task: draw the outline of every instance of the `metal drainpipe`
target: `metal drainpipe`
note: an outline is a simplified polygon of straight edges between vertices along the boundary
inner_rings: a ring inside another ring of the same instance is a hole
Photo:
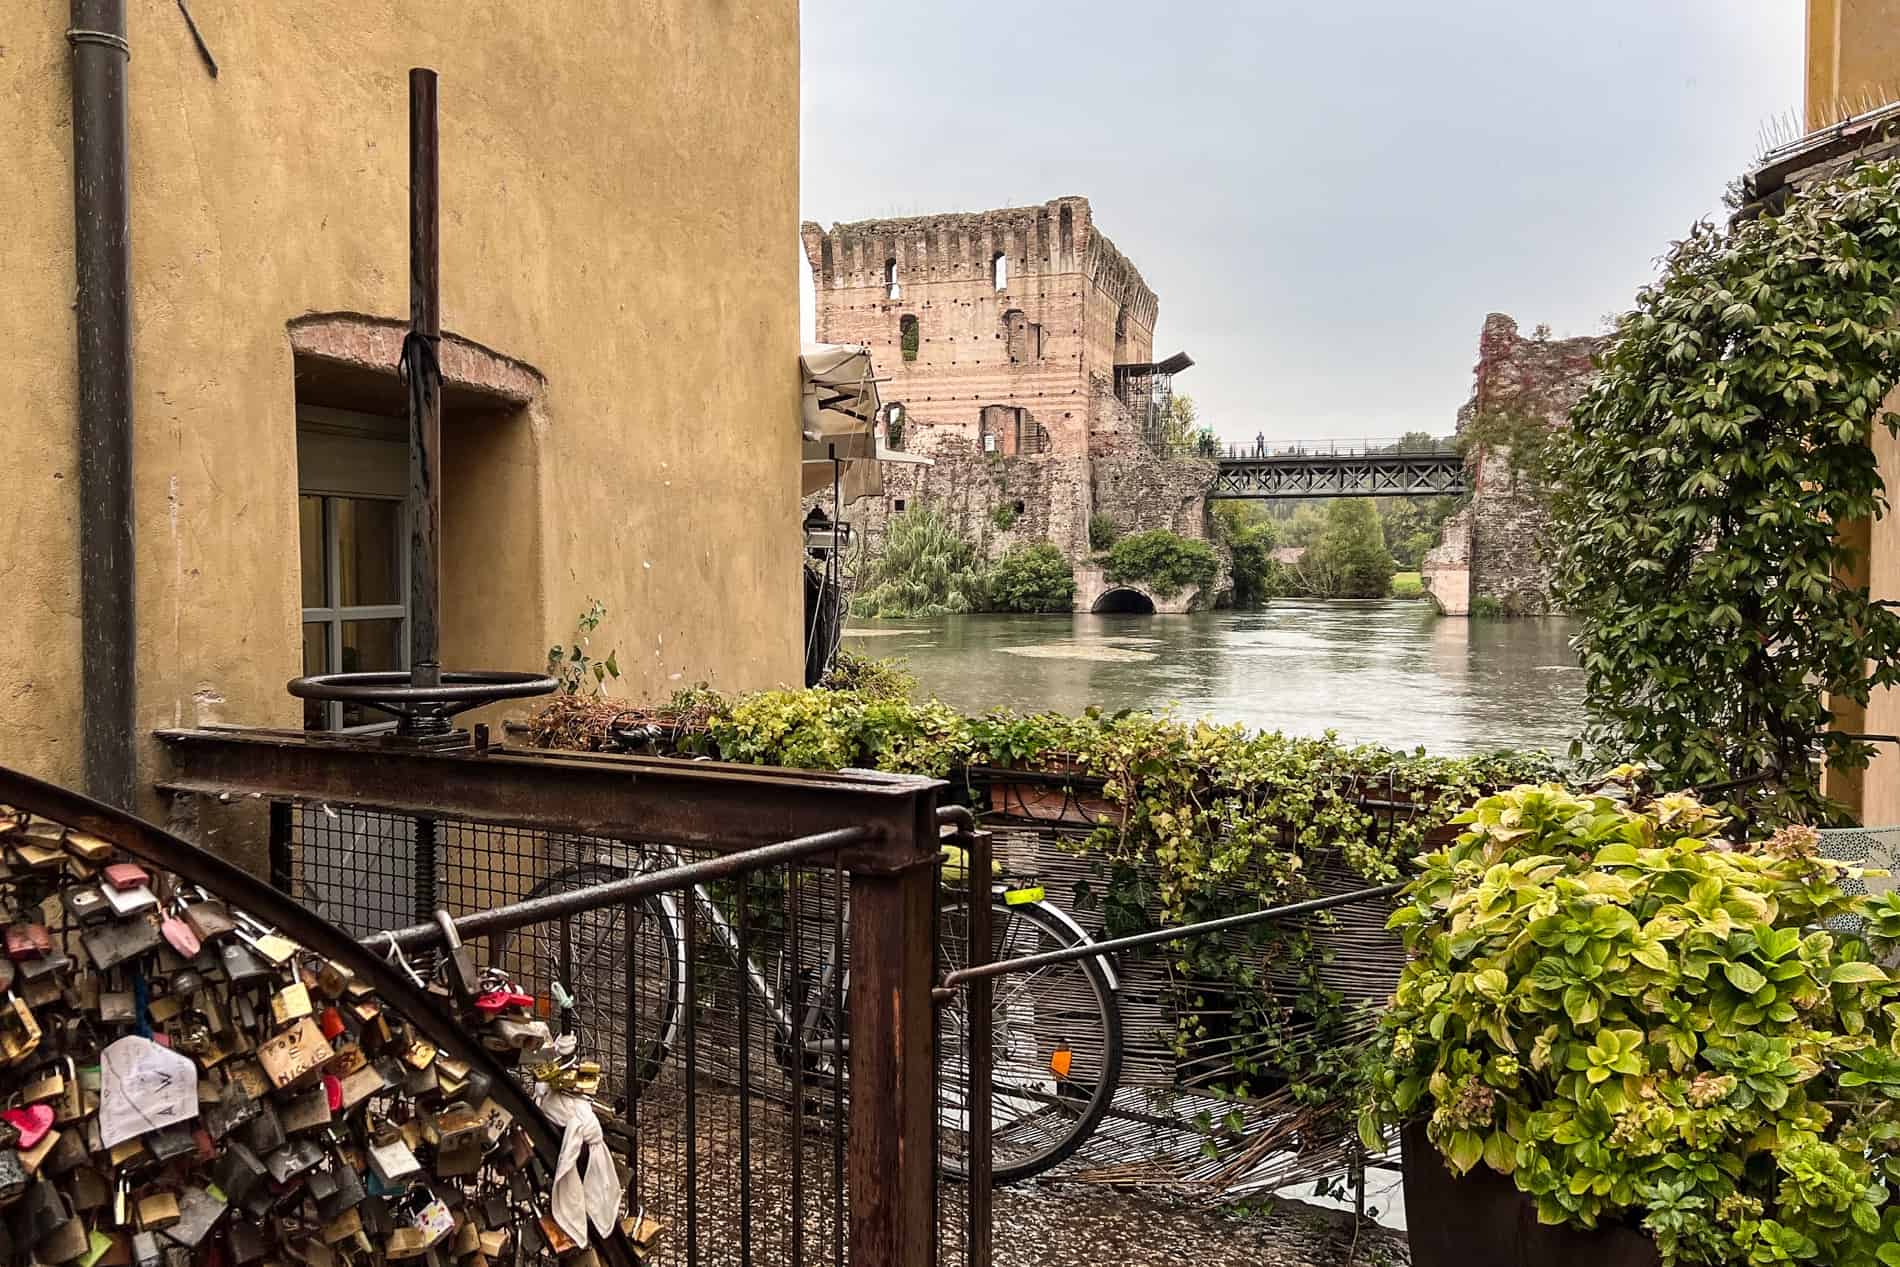
[[[86,788],[95,798],[128,810],[134,801],[134,559],[133,554],[131,341],[126,10],[124,0],[71,0],[71,18],[75,250],[79,410],[80,574],[82,631],[83,751]]]

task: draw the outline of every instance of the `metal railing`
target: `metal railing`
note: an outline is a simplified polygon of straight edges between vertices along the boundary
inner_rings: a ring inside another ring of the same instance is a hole
[[[1286,441],[1261,437],[1252,442],[1229,442],[1221,448],[1220,456],[1226,460],[1279,459],[1455,454],[1459,451],[1456,437],[1430,437],[1408,435],[1394,438],[1333,438],[1314,440]]]

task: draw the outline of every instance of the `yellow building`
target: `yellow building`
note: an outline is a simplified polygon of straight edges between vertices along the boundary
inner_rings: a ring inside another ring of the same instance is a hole
[[[1900,0],[1808,0],[1804,113],[1809,129],[1823,130],[1900,98]],[[1900,443],[1878,427],[1874,436],[1880,469],[1894,508],[1881,521],[1847,527],[1867,553],[1865,579],[1875,598],[1900,599]],[[1882,741],[1867,772],[1830,779],[1829,793],[1857,811],[1862,823],[1884,826],[1900,824],[1900,746]],[[1836,727],[1851,732],[1900,736],[1900,691],[1878,690],[1865,710],[1854,707],[1836,708]],[[1899,391],[1887,401],[1887,408],[1900,410]]]
[[[6,280],[0,318],[7,460],[0,462],[0,568],[9,580],[0,637],[0,761],[70,784],[86,783],[85,737],[111,734],[110,621],[82,621],[81,552],[112,540],[112,519],[82,493],[75,210],[75,64],[81,53],[126,57],[130,216],[131,674],[129,717],[138,789],[156,775],[153,729],[213,722],[338,728],[378,716],[292,700],[284,683],[303,672],[400,668],[405,641],[402,396],[393,369],[409,310],[407,69],[433,66],[440,77],[443,425],[442,662],[450,668],[538,669],[594,597],[608,609],[594,649],[617,648],[628,694],[653,698],[701,678],[729,688],[798,682],[801,672],[797,408],[797,8],[794,0],[527,5],[490,0],[275,0],[271,3],[77,1],[13,6],[0,65]]]

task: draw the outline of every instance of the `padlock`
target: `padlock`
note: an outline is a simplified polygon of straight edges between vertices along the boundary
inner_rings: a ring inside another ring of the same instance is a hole
[[[135,917],[112,921],[82,933],[81,941],[93,963],[101,971],[108,971],[151,951],[160,943],[158,929],[148,920]]]
[[[182,916],[202,943],[210,943],[233,932],[236,926],[223,902],[215,900],[207,900],[187,905]]]
[[[177,1197],[169,1191],[159,1190],[140,1198],[137,1203],[137,1214],[139,1225],[145,1230],[163,1230],[178,1222],[181,1215],[181,1208]]]
[[[143,1137],[154,1158],[163,1163],[194,1153],[196,1149],[192,1126],[188,1121],[171,1125],[149,1132]]]
[[[64,1206],[64,1216],[36,1246],[34,1252],[36,1258],[47,1264],[58,1264],[72,1262],[85,1254],[90,1246],[90,1238],[82,1221]]]
[[[198,935],[186,921],[176,916],[168,916],[161,921],[160,932],[165,942],[185,960],[194,960],[202,951],[202,942]]]
[[[265,1157],[283,1146],[286,1141],[285,1129],[275,1107],[268,1102],[259,1102],[253,1115],[240,1132],[242,1140],[258,1157]]]
[[[299,980],[287,986],[272,997],[272,1012],[274,1021],[281,1026],[312,1015],[312,1006],[308,988]]]
[[[323,1157],[322,1149],[311,1140],[302,1139],[291,1142],[263,1159],[273,1181],[280,1187],[319,1164]]]
[[[49,931],[43,923],[13,923],[6,927],[4,935],[6,953],[9,959],[17,963],[38,958],[51,952],[52,944]]]
[[[101,890],[114,914],[123,919],[157,907],[157,898],[151,889],[142,885],[123,889],[105,885]]]
[[[344,1163],[339,1163],[331,1166],[326,1172],[334,1183],[334,1189],[329,1195],[318,1197],[318,1215],[327,1221],[355,1208],[366,1200],[367,1195],[362,1178],[354,1166]]]
[[[226,1139],[212,1173],[214,1181],[233,1203],[242,1203],[268,1174],[265,1164],[247,1145],[236,1139]]]
[[[156,1234],[149,1231],[139,1231],[132,1235],[132,1253],[136,1267],[162,1267],[162,1254]]]
[[[111,1187],[102,1172],[94,1165],[88,1164],[75,1169],[66,1181],[67,1193],[76,1212],[89,1213],[106,1209],[111,1199]]]
[[[235,1219],[227,1227],[227,1245],[235,1267],[245,1267],[262,1259],[268,1251],[270,1244],[263,1227],[251,1220]]]
[[[466,1004],[480,990],[480,977],[470,953],[464,944],[450,914],[445,909],[437,909],[435,916],[436,924],[443,934],[446,944],[445,965],[450,986],[456,1001]]]
[[[63,848],[70,854],[91,866],[98,866],[111,862],[115,848],[108,842],[94,835],[69,829],[63,836]]]
[[[295,942],[274,932],[268,932],[251,940],[254,950],[274,967],[280,967],[293,959],[301,949]]]
[[[75,922],[86,925],[101,921],[111,915],[111,907],[98,887],[88,885],[69,887],[61,891],[61,900],[69,918]]]
[[[121,892],[149,886],[151,877],[143,867],[133,862],[118,862],[105,866],[101,874],[105,885],[110,889]]]
[[[63,1137],[63,1133],[49,1128],[34,1145],[29,1146],[23,1145],[19,1151],[20,1161],[29,1176],[37,1176],[45,1162]]]
[[[421,1166],[414,1153],[398,1131],[392,1128],[386,1128],[373,1137],[366,1150],[371,1170],[383,1184],[393,1186],[405,1183],[421,1172]]]
[[[258,1058],[273,1085],[281,1089],[317,1072],[334,1054],[332,1047],[312,1020],[306,1015],[259,1046]]]
[[[205,1189],[196,1187],[187,1191],[179,1204],[179,1217],[166,1231],[169,1238],[188,1248],[196,1248],[208,1235],[227,1210],[227,1205]]]
[[[250,986],[271,976],[270,970],[244,941],[234,939],[226,942],[218,948],[219,960],[229,982],[232,986],[241,988]]]
[[[0,1149],[0,1205],[11,1203],[25,1191],[28,1181],[28,1177],[17,1151],[12,1148]]]
[[[292,1097],[283,1107],[280,1117],[284,1131],[289,1134],[312,1130],[328,1125],[332,1120],[332,1111],[328,1093],[322,1085]]]
[[[87,1161],[89,1156],[79,1132],[55,1132],[57,1136],[41,1164],[44,1173],[56,1177],[64,1176]]]

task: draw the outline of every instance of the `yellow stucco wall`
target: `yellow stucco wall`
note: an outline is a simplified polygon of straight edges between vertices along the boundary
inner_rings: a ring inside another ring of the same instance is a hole
[[[797,460],[797,12],[795,0],[614,0],[584,7],[473,0],[194,0],[192,10],[222,72],[207,75],[176,5],[130,4],[139,728],[217,720],[292,726],[300,715],[282,684],[300,671],[294,388],[287,321],[309,312],[345,311],[407,317],[406,69],[418,64],[441,71],[443,326],[533,366],[547,378],[534,406],[445,435],[445,660],[450,666],[535,669],[594,594],[610,607],[595,648],[618,647],[629,695],[656,696],[701,677],[731,688],[795,681],[801,669]],[[76,784],[80,774],[78,586],[69,52],[65,4],[31,4],[10,13],[0,65],[0,204],[6,207],[0,335],[6,458],[0,465],[0,567],[7,579],[7,619],[0,621],[0,760]],[[146,782],[157,755],[143,745]]]
[[[1900,97],[1900,0],[1808,0],[1805,91],[1808,127],[1819,128],[1837,121],[1843,116]]]

